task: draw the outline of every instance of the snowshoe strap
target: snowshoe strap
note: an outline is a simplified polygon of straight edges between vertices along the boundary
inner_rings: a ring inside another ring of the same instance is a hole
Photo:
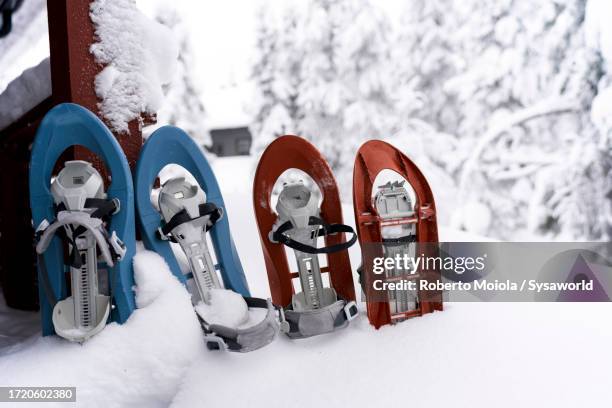
[[[274,242],[279,242],[295,250],[306,253],[315,254],[326,254],[333,253],[348,249],[356,242],[357,236],[352,227],[344,224],[329,224],[319,217],[314,216],[310,216],[308,226],[321,226],[318,230],[313,231],[313,236],[322,236],[331,235],[337,233],[352,233],[351,239],[345,242],[320,248],[316,248],[293,239],[285,233],[295,228],[291,221],[287,221],[279,226],[276,230],[273,231],[272,238]]]
[[[382,239],[382,243],[387,246],[399,246],[405,244],[412,243],[416,242],[416,235],[412,234],[404,236],[395,238],[384,238]]]
[[[226,350],[236,352],[249,352],[263,347],[273,341],[279,331],[279,323],[276,314],[276,310],[271,301],[272,300],[250,297],[243,297],[249,308],[256,308],[267,309],[266,317],[262,321],[251,327],[243,329],[236,329],[227,327],[222,325],[208,324],[200,315],[196,313],[205,336],[206,347],[210,350]]]
[[[94,218],[99,218],[107,221],[109,216],[118,212],[120,208],[119,199],[109,199],[91,198],[87,198],[85,202],[85,208],[94,209],[94,211],[90,214]],[[59,203],[55,208],[56,214],[62,211],[68,210],[64,203]]]
[[[293,339],[304,338],[331,332],[337,329],[346,327],[349,321],[354,319],[358,315],[358,311],[355,301],[348,302],[341,299],[323,308],[299,312],[289,308],[285,308],[281,314],[281,329],[288,337]]]
[[[44,261],[44,256],[41,254],[37,254],[37,263],[40,269],[40,274],[42,282],[42,287],[48,302],[52,309],[53,309],[58,302],[58,297],[56,297],[51,284],[45,262]]]
[[[83,227],[83,232],[87,231],[91,232],[97,243],[100,249],[102,258],[110,268],[114,266],[115,257],[111,251],[106,232],[103,227],[102,220],[98,218],[92,218],[90,214],[83,212],[63,211],[58,214],[57,220],[46,228],[37,232],[37,238],[36,253],[43,254],[47,249],[50,244],[52,239],[58,230],[63,231],[63,226],[77,226],[77,229]],[[77,237],[73,235],[72,242],[73,240],[73,251],[77,251],[74,241]],[[71,266],[80,267],[80,262],[79,266],[73,265]]]
[[[117,213],[120,208],[119,200],[115,199],[111,199],[87,198],[85,202],[85,208],[94,209],[94,211],[88,215],[93,219],[99,219],[104,222],[108,221],[110,216]],[[72,228],[70,237],[63,228],[56,233],[62,238],[60,239],[70,242],[72,248],[69,254],[68,265],[78,268],[82,266],[80,257],[76,248],[76,238],[83,234],[87,229],[84,225],[79,225],[75,228]],[[109,242],[109,247],[113,260],[120,260],[125,252],[125,248],[123,244],[114,233],[111,238],[108,237],[104,228],[102,228],[104,235]],[[67,211],[64,203],[60,203],[55,209],[57,215],[62,212]]]
[[[102,257],[109,267],[113,267],[115,261],[122,259],[126,251],[125,246],[117,236],[115,232],[109,238],[100,218],[92,218],[90,214],[84,212],[64,211],[58,212],[58,219],[50,225],[45,219],[38,227],[35,234],[36,242],[37,262],[39,266],[43,290],[51,307],[54,307],[58,303],[58,298],[53,291],[44,259],[44,253],[48,248],[55,234],[62,236],[62,238],[68,238],[63,227],[68,226],[72,227],[77,226],[73,231],[82,229],[81,234],[88,230],[92,233],[101,252]],[[76,236],[73,232],[73,238],[69,239],[72,246],[70,266],[78,268],[82,266],[80,257],[75,243]]]
[[[206,232],[208,232],[223,215],[223,209],[218,207],[213,202],[207,202],[199,205],[199,217],[195,218],[190,217],[186,209],[184,209],[176,214],[158,230],[161,236],[167,238],[173,242],[177,241],[172,237],[171,232],[173,229],[180,225],[208,215],[210,217],[206,225]]]

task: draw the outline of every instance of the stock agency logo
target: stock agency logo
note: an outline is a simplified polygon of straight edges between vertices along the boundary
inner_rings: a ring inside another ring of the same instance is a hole
[[[460,275],[470,271],[484,272],[486,268],[485,262],[487,257],[486,253],[481,256],[474,257],[470,256],[457,257],[447,256],[428,256],[423,253],[417,256],[411,256],[407,254],[397,254],[393,257],[380,256],[373,259],[373,265],[372,269],[374,274],[381,275],[390,271],[402,271],[410,274],[414,274],[419,270],[433,270],[449,272],[453,272]]]

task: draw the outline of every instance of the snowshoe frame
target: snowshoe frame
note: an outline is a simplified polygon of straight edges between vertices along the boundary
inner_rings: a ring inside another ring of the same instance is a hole
[[[143,146],[136,168],[136,198],[137,218],[145,247],[160,254],[168,264],[173,274],[182,282],[186,283],[186,276],[182,273],[168,241],[159,238],[158,229],[163,221],[160,214],[152,205],[150,197],[153,186],[161,170],[168,164],[178,164],[191,173],[205,193],[208,201],[214,203],[224,214],[210,231],[211,237],[218,263],[214,266],[220,273],[226,288],[245,296],[250,296],[248,285],[229,228],[229,223],[224,201],[216,178],[200,147],[181,129],[171,126],[163,126],[152,133]]]
[[[372,265],[375,254],[372,250],[363,250],[369,244],[383,242],[381,228],[384,224],[376,209],[372,196],[376,176],[383,170],[388,169],[396,172],[407,181],[416,194],[415,215],[410,221],[416,224],[416,243],[438,243],[438,236],[435,201],[431,190],[424,176],[415,164],[396,148],[385,142],[378,140],[372,140],[363,144],[358,151],[355,160],[353,178],[353,198],[355,219],[359,240],[362,250],[362,265]],[[388,302],[367,301],[367,311],[369,322],[377,328],[394,322],[394,320],[418,316],[438,310],[443,310],[442,297],[440,292],[424,291],[418,291],[418,307],[414,310],[396,315],[392,315]],[[421,271],[421,278],[433,280],[440,278],[439,272]],[[437,251],[432,246],[428,246],[428,251]],[[427,254],[432,257],[437,254]],[[363,268],[365,274],[368,268]]]
[[[118,142],[105,125],[93,113],[76,104],[66,103],[52,108],[44,118],[38,130],[32,149],[29,177],[30,199],[33,223],[35,227],[46,221],[55,219],[54,201],[50,190],[50,182],[56,163],[64,151],[73,146],[82,145],[101,158],[112,176],[112,180],[106,191],[107,199],[117,199],[120,204],[120,210],[111,217],[108,227],[108,231],[114,231],[125,245],[126,251],[121,262],[115,262],[114,266],[106,265],[109,275],[109,283],[113,307],[110,320],[121,323],[125,322],[135,308],[132,260],[135,250],[134,208],[132,177],[127,160]],[[55,334],[52,318],[53,307],[45,290],[44,282],[48,282],[51,294],[56,300],[65,299],[68,295],[68,289],[66,284],[63,246],[60,237],[54,237],[44,255],[44,266],[39,264],[38,273],[42,331],[44,336]],[[42,276],[43,270],[47,271],[47,277]]]
[[[271,204],[272,190],[278,178],[288,169],[297,169],[306,173],[315,181],[322,193],[323,199],[320,209],[320,215],[328,224],[343,224],[342,211],[337,185],[330,167],[321,154],[311,143],[300,137],[293,135],[285,135],[274,140],[263,153],[257,167],[253,188],[253,203],[259,231],[273,303],[280,308],[290,306],[295,291],[291,279],[299,277],[298,272],[290,272],[284,244],[270,241],[269,234],[277,220],[277,215]],[[327,266],[320,268],[322,273],[330,273],[330,282],[339,297],[347,301],[355,301],[355,293],[348,251],[344,250],[327,254]],[[325,236],[326,246],[339,245],[346,241],[344,232]]]

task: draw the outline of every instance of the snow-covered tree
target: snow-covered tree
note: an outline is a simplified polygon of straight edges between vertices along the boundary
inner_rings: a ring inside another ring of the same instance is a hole
[[[595,4],[607,11],[606,0],[547,0],[539,2],[520,2],[512,0],[465,0],[457,3],[443,0],[411,0],[396,31],[376,4],[367,0],[311,0],[295,14],[294,30],[283,29],[278,21],[271,25],[277,37],[265,60],[260,46],[260,60],[271,64],[257,86],[269,98],[256,123],[270,138],[285,132],[301,134],[314,142],[333,166],[341,186],[349,184],[355,151],[364,140],[375,137],[391,140],[415,160],[432,179],[442,214],[451,214],[456,226],[494,237],[512,239],[543,237],[562,239],[606,239],[610,237],[611,153],[612,121],[609,114],[612,76],[607,72],[610,50],[605,17],[596,18],[598,29],[585,41],[585,6]],[[596,17],[606,12],[592,12]]]
[[[542,3],[512,2],[489,4],[491,14],[479,23],[480,31],[461,36],[468,68],[446,85],[456,93],[463,114],[458,129],[462,142],[471,146],[460,176],[462,211],[457,213],[456,222],[469,230],[476,224],[479,232],[504,238],[521,238],[515,233],[521,230],[532,234],[573,239],[603,239],[601,220],[597,220],[590,202],[601,202],[601,183],[605,177],[602,165],[607,159],[598,156],[592,126],[589,120],[590,103],[595,95],[599,69],[594,54],[585,48],[583,27],[585,0],[560,0]],[[484,10],[488,0],[473,0]],[[488,225],[474,220],[490,219]],[[461,3],[467,7],[470,1]]]
[[[396,131],[398,122],[391,91],[392,85],[389,67],[389,33],[390,25],[385,15],[367,0],[344,0],[338,1],[317,0],[310,2],[305,13],[302,34],[297,45],[302,55],[301,78],[297,101],[299,107],[298,128],[301,134],[315,143],[334,169],[344,196],[350,197],[351,176],[354,158],[359,145],[368,139],[388,136]]]
[[[255,83],[257,93],[254,105],[254,122],[251,129],[255,139],[254,151],[259,154],[274,138],[287,133],[299,133],[296,124],[298,116],[297,95],[299,83],[301,79],[301,57],[295,47],[298,31],[298,18],[295,10],[291,7],[284,9],[281,20],[265,5],[258,10],[256,31],[257,39],[256,45],[257,53],[251,76]]]
[[[449,3],[445,0],[413,0],[407,4],[401,19],[398,32],[393,42],[391,63],[393,70],[397,104],[397,108],[403,117],[416,118],[426,121],[440,130],[447,130],[456,128],[458,113],[452,100],[453,95],[445,89],[446,82],[456,74],[461,61],[457,53],[457,46],[455,37],[458,24],[454,13],[449,12]]]
[[[181,128],[201,145],[210,145],[211,141],[206,123],[206,111],[203,105],[201,83],[196,76],[193,51],[192,36],[176,11],[169,7],[163,7],[157,14],[157,20],[171,29],[176,36],[179,46],[179,53],[177,65],[173,81],[167,86],[164,104],[158,112],[158,122],[173,125]]]
[[[258,58],[254,67],[254,77],[260,96],[253,132],[259,140],[256,144],[266,144],[273,138],[284,133],[295,133],[310,139],[320,149],[337,173],[338,177],[349,183],[355,152],[361,143],[369,138],[388,136],[396,130],[398,121],[391,90],[393,86],[388,63],[390,59],[389,24],[385,14],[366,0],[314,0],[303,7],[287,7],[279,22],[274,22],[264,13],[260,13],[258,33]]]

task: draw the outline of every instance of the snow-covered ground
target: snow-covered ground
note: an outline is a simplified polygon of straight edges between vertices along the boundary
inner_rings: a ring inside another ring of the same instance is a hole
[[[348,406],[481,407],[554,406],[559,407],[612,406],[612,391],[608,385],[612,351],[611,303],[457,303],[444,305],[446,310],[376,331],[368,323],[364,313],[346,329],[333,334],[295,341],[282,336],[265,348],[250,354],[207,352],[187,295],[156,254],[141,250],[135,261],[138,309],[124,326],[113,324],[82,346],[59,339],[31,337],[12,349],[0,348],[0,385],[76,385],[78,405],[87,407],[156,406],[190,407],[195,406],[309,407]],[[234,237],[253,294],[262,297],[270,295],[251,203],[252,161],[248,158],[215,159],[213,163],[223,190]],[[476,240],[480,239],[442,228],[441,240]],[[26,317],[15,315],[7,322],[0,309],[0,335]],[[359,249],[351,249],[352,266],[359,264]],[[348,204],[345,208],[345,222],[352,223],[352,211]]]

